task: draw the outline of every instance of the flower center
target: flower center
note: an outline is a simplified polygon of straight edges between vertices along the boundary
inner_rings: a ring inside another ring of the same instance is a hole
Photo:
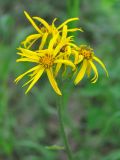
[[[80,54],[80,55],[84,56],[84,58],[88,59],[92,59],[93,53],[93,49],[89,47],[81,47],[79,52]]]
[[[42,66],[46,69],[50,68],[50,66],[51,68],[54,62],[54,57],[53,59],[52,55],[50,55],[46,54],[45,56],[41,57],[40,57],[39,61]]]

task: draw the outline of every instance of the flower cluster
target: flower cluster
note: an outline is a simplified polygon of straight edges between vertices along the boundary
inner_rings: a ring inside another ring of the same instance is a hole
[[[90,78],[91,68],[94,72],[94,76],[91,80],[92,84],[96,82],[98,78],[98,72],[94,62],[95,61],[99,63],[106,73],[108,77],[108,73],[105,66],[101,60],[95,56],[93,49],[86,45],[83,45],[77,46],[74,42],[73,36],[69,36],[69,32],[84,31],[80,28],[69,28],[67,23],[78,20],[78,18],[71,18],[62,23],[61,25],[57,26],[55,24],[56,19],[53,20],[52,24],[48,24],[45,20],[39,17],[30,17],[30,15],[25,11],[25,15],[36,31],[36,33],[29,35],[22,43],[21,41],[21,45],[18,49],[18,53],[16,54],[20,55],[20,58],[16,60],[18,61],[16,62],[31,62],[35,64],[35,66],[30,69],[16,78],[15,81],[16,83],[21,80],[24,76],[28,75],[30,78],[23,86],[29,85],[25,93],[29,92],[30,90],[33,86],[40,78],[44,72],[46,73],[49,81],[54,90],[58,95],[62,95],[61,91],[60,90],[56,81],[56,79],[60,70],[64,67],[64,72],[66,71],[66,67],[71,67],[74,79],[74,83],[75,85],[79,83],[83,78],[86,73]]]

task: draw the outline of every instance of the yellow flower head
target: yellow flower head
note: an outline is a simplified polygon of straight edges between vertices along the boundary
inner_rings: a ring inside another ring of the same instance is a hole
[[[23,46],[18,48],[19,52],[17,54],[21,57],[17,59],[17,62],[28,62],[33,63],[36,65],[30,69],[16,78],[15,81],[16,83],[20,81],[24,76],[28,75],[30,78],[23,86],[29,85],[25,93],[28,93],[30,90],[34,85],[41,77],[43,73],[46,73],[49,81],[51,85],[54,90],[58,95],[62,95],[61,91],[60,90],[56,81],[56,76],[57,76],[60,69],[61,69],[62,65],[64,65],[64,72],[61,74],[64,74],[66,70],[66,67],[69,66],[75,71],[74,74],[77,70],[76,67],[78,68],[79,64],[81,64],[81,67],[74,81],[75,85],[79,83],[83,78],[85,74],[87,74],[89,78],[92,69],[94,73],[94,77],[91,80],[92,84],[96,82],[98,78],[98,71],[95,64],[94,63],[95,61],[99,63],[106,73],[108,77],[108,73],[104,64],[100,59],[95,56],[93,49],[88,46],[84,45],[82,45],[79,47],[74,43],[73,36],[68,36],[68,32],[83,31],[79,28],[68,28],[67,24],[70,22],[78,20],[78,18],[71,18],[67,20],[58,26],[56,28],[55,24],[56,18],[53,20],[52,24],[47,23],[45,20],[39,17],[30,17],[30,15],[25,11],[25,15],[34,28],[37,32],[37,33],[29,35],[26,39],[22,42]],[[39,46],[33,46],[38,39],[39,39],[40,43]],[[37,25],[35,21],[37,21]]]
[[[77,49],[73,51],[75,55],[75,62],[73,63],[77,64],[82,63],[82,64],[81,68],[76,77],[74,83],[77,84],[82,80],[86,72],[89,78],[91,71],[92,68],[93,70],[95,75],[94,76],[91,80],[92,83],[95,83],[97,81],[98,77],[98,72],[96,67],[94,63],[94,61],[98,62],[104,70],[105,71],[107,76],[108,76],[108,73],[106,68],[103,62],[98,58],[94,55],[94,53],[93,49],[88,46],[84,45],[80,45],[82,46],[75,48]]]
[[[75,65],[69,60],[67,60],[63,59],[63,55],[64,56],[62,52],[60,52],[63,46],[67,43],[68,39],[66,37],[64,40],[64,33],[63,35],[60,42],[56,45],[56,41],[58,38],[59,34],[56,34],[50,41],[47,49],[43,50],[40,50],[36,52],[31,50],[22,48],[18,48],[19,52],[18,53],[19,56],[20,54],[21,58],[17,59],[17,62],[31,62],[37,64],[32,68],[30,69],[26,72],[22,74],[18,77],[16,78],[15,82],[17,82],[23,78],[26,75],[30,74],[30,80],[24,84],[24,86],[28,84],[30,84],[26,92],[27,93],[40,78],[42,76],[43,72],[46,72],[50,83],[54,90],[58,95],[62,95],[62,94],[57,84],[53,73],[54,71],[54,67],[58,64],[64,64],[70,66],[74,69],[75,69]],[[64,54],[66,54],[65,51]]]
[[[54,25],[56,24],[54,24],[57,19],[55,18],[52,23],[53,24],[48,24],[45,20],[39,17],[30,17],[30,16],[25,10],[24,12],[26,17],[35,29],[38,32],[35,34],[33,34],[27,37],[22,43],[23,44],[25,48],[29,49],[38,39],[41,39],[41,43],[40,44],[39,49],[43,49],[44,46],[47,39],[49,35],[55,36],[57,33],[62,32],[63,25],[64,27],[67,23],[78,20],[78,18],[71,18],[67,20],[57,27]],[[80,28],[71,28],[73,29],[68,29],[67,32],[84,31]],[[40,25],[38,26],[35,22],[34,20],[38,21],[39,23],[43,25],[43,26],[40,27]]]

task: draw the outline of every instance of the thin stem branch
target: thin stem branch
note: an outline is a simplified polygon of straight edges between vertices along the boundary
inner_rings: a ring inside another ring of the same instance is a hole
[[[62,115],[63,108],[62,101],[62,97],[63,96],[59,97],[58,111],[59,120],[60,124],[60,129],[61,133],[64,143],[68,158],[68,160],[73,160],[72,155],[72,154],[69,143],[68,142],[68,141],[65,131],[63,119],[63,113]]]

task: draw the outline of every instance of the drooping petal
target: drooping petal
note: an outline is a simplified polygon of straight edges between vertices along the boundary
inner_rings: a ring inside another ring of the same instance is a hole
[[[30,16],[25,10],[24,13],[27,18],[36,30],[41,34],[42,34],[41,30],[39,28]]]
[[[77,51],[73,49],[72,52],[72,53],[74,56],[74,64],[78,64],[82,62],[84,58],[82,55],[79,55],[78,51]]]
[[[74,32],[78,31],[82,32],[84,31],[80,28],[74,28],[66,30],[69,32]]]
[[[57,29],[59,30],[60,29],[65,25],[70,22],[75,21],[80,19],[78,18],[71,18],[67,20],[60,25]]]
[[[76,68],[74,64],[69,60],[57,59],[59,60],[55,60],[54,63],[59,63],[71,66],[73,69],[74,71],[75,69]]]
[[[59,62],[56,66],[55,71],[55,77],[58,75],[59,71],[61,68],[62,64],[60,63]]]
[[[108,72],[104,64],[100,59],[95,56],[92,58],[99,63],[102,67],[106,73],[107,77],[109,76],[108,73]]]
[[[35,39],[31,42],[30,43],[26,48],[26,49],[30,49],[28,48],[32,47],[32,45],[40,38],[37,38]]]
[[[90,77],[91,70],[91,66],[89,62],[86,70],[86,72],[88,77]]]
[[[78,60],[77,64],[81,63],[83,60],[85,58],[81,55],[78,56]]]
[[[79,50],[79,47],[73,43],[68,42],[70,43],[67,44],[73,47],[77,50]]]
[[[52,70],[48,69],[46,70],[47,74],[47,75],[51,85],[56,93],[59,95],[63,95],[62,94],[59,88],[58,87],[58,86],[54,78]]]
[[[49,32],[51,32],[51,28],[49,24],[43,19],[39,17],[34,17],[32,18],[37,20],[44,25]]]
[[[78,64],[78,60],[79,56],[78,52],[74,50],[72,50],[72,54],[74,55],[74,64]]]
[[[45,44],[46,40],[48,36],[48,35],[47,31],[43,36],[40,44],[39,49],[42,50]]]
[[[42,75],[44,71],[44,69],[40,69],[36,75],[35,75],[33,80],[26,91],[25,94],[27,94],[33,86],[38,80]]]
[[[74,84],[77,85],[83,78],[85,74],[87,66],[87,62],[88,64],[87,60],[84,60],[81,68],[78,74],[77,73],[77,77],[75,79]]]
[[[39,70],[43,68],[42,66],[40,67],[28,75],[28,76],[33,77],[37,74]]]
[[[35,34],[28,36],[25,41],[24,41],[20,44],[23,44],[26,49],[28,49],[42,36],[39,34]]]
[[[38,65],[30,69],[16,78],[15,81],[16,83],[21,80],[24,76],[33,71],[38,69],[40,66],[41,65]]]
[[[98,72],[96,67],[92,61],[90,59],[89,62],[95,74],[93,78],[91,80],[92,83],[95,83],[98,79]]]
[[[31,79],[21,86],[23,87],[27,85],[32,81],[33,81],[34,77],[31,78]]]

